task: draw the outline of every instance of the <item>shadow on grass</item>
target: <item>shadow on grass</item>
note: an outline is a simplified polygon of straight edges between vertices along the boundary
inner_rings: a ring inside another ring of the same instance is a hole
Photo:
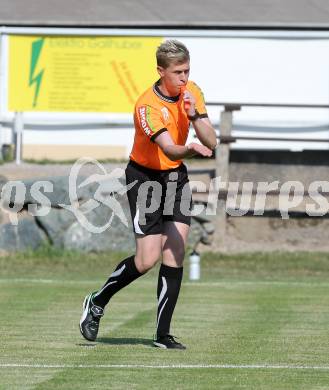
[[[83,347],[93,348],[97,346],[97,343],[93,342],[89,342],[91,343],[79,343],[75,345]]]
[[[112,345],[139,345],[152,346],[152,340],[148,339],[140,338],[118,338],[102,337],[97,339],[97,342],[100,343]]]

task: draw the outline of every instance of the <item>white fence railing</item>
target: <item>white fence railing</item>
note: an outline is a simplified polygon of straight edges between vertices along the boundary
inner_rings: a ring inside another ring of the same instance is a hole
[[[12,128],[15,148],[15,163],[20,165],[23,146],[22,142],[24,129],[45,130],[45,128],[55,130],[81,130],[93,128],[94,129],[121,129],[133,127],[133,120],[132,116],[126,115],[105,117],[104,115],[93,115],[82,118],[80,113],[67,116],[49,115],[26,115],[21,112],[17,112],[10,116],[0,118],[0,158],[2,158],[2,137],[1,125]],[[219,123],[219,133],[218,137],[221,145],[217,150],[216,155],[216,171],[222,173],[228,169],[228,160],[230,144],[240,140],[245,141],[285,142],[318,143],[329,143],[329,137],[316,138],[292,136],[277,137],[270,133],[265,136],[256,136],[233,135],[234,123],[233,116],[234,112],[239,111],[244,108],[252,107],[265,108],[322,109],[329,110],[329,105],[293,104],[231,103],[219,102],[208,102],[206,107],[224,107],[219,118],[216,122]],[[221,162],[226,154],[225,165]],[[253,132],[258,133],[256,126]]]

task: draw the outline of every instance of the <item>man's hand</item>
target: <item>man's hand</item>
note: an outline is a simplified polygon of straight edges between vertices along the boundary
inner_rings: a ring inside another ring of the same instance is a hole
[[[191,156],[196,155],[200,155],[204,157],[211,157],[212,155],[212,150],[205,146],[200,144],[195,143],[191,143],[187,145],[187,147],[191,154]]]
[[[209,148],[203,145],[195,143],[191,143],[187,145],[176,145],[173,140],[169,132],[165,131],[160,134],[160,135],[155,138],[155,143],[157,143],[168,158],[173,161],[179,160],[186,157],[190,157],[196,155],[200,155],[206,157],[212,157],[212,150]]]
[[[183,94],[182,96],[184,103],[184,108],[188,116],[194,116],[196,112],[195,106],[196,100],[195,98],[190,91],[187,90],[185,86],[182,89]]]
[[[203,119],[197,117],[196,120],[191,121],[196,132],[196,135],[203,145],[205,145],[210,149],[214,150],[217,144],[216,134],[209,119],[207,118],[201,118]],[[196,100],[192,93],[186,89],[185,86],[181,88],[182,97],[184,104],[184,108],[187,114],[190,118],[195,116],[197,111],[195,106]],[[198,151],[196,154],[200,154]]]

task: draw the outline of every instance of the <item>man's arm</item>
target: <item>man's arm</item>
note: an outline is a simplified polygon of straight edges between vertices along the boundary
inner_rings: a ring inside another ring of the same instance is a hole
[[[217,140],[215,131],[209,119],[207,118],[197,118],[196,120],[192,120],[192,123],[195,130],[197,136],[201,143],[206,146],[212,150],[216,148],[217,144]]]
[[[179,145],[175,144],[171,136],[167,130],[157,136],[154,141],[154,142],[158,144],[164,153],[170,160],[174,161],[178,160],[195,155],[200,155],[206,157],[211,157],[213,151],[206,146],[195,143],[191,143],[187,145]]]
[[[216,133],[210,121],[207,117],[203,118],[199,117],[196,108],[196,101],[194,96],[187,90],[185,90],[183,97],[185,109],[189,119],[190,119],[196,132],[196,134],[201,143],[213,151],[217,145],[217,140]]]

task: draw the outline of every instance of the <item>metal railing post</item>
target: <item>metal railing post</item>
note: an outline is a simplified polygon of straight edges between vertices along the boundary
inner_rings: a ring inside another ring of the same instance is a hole
[[[233,125],[233,110],[240,110],[240,107],[235,105],[226,105],[220,116],[220,136],[221,140],[216,150],[216,177],[221,179],[220,180],[221,185],[216,190],[226,191],[228,187],[229,175],[230,142]],[[218,198],[217,203],[215,229],[216,234],[215,239],[220,248],[224,251],[226,250],[226,233],[227,227],[226,196]]]
[[[3,149],[3,126],[0,122],[0,161],[4,160]]]
[[[15,113],[14,122],[14,129],[15,149],[15,161],[18,166],[21,162],[22,154],[22,139],[24,126],[23,117],[23,113],[21,112],[17,112]]]

